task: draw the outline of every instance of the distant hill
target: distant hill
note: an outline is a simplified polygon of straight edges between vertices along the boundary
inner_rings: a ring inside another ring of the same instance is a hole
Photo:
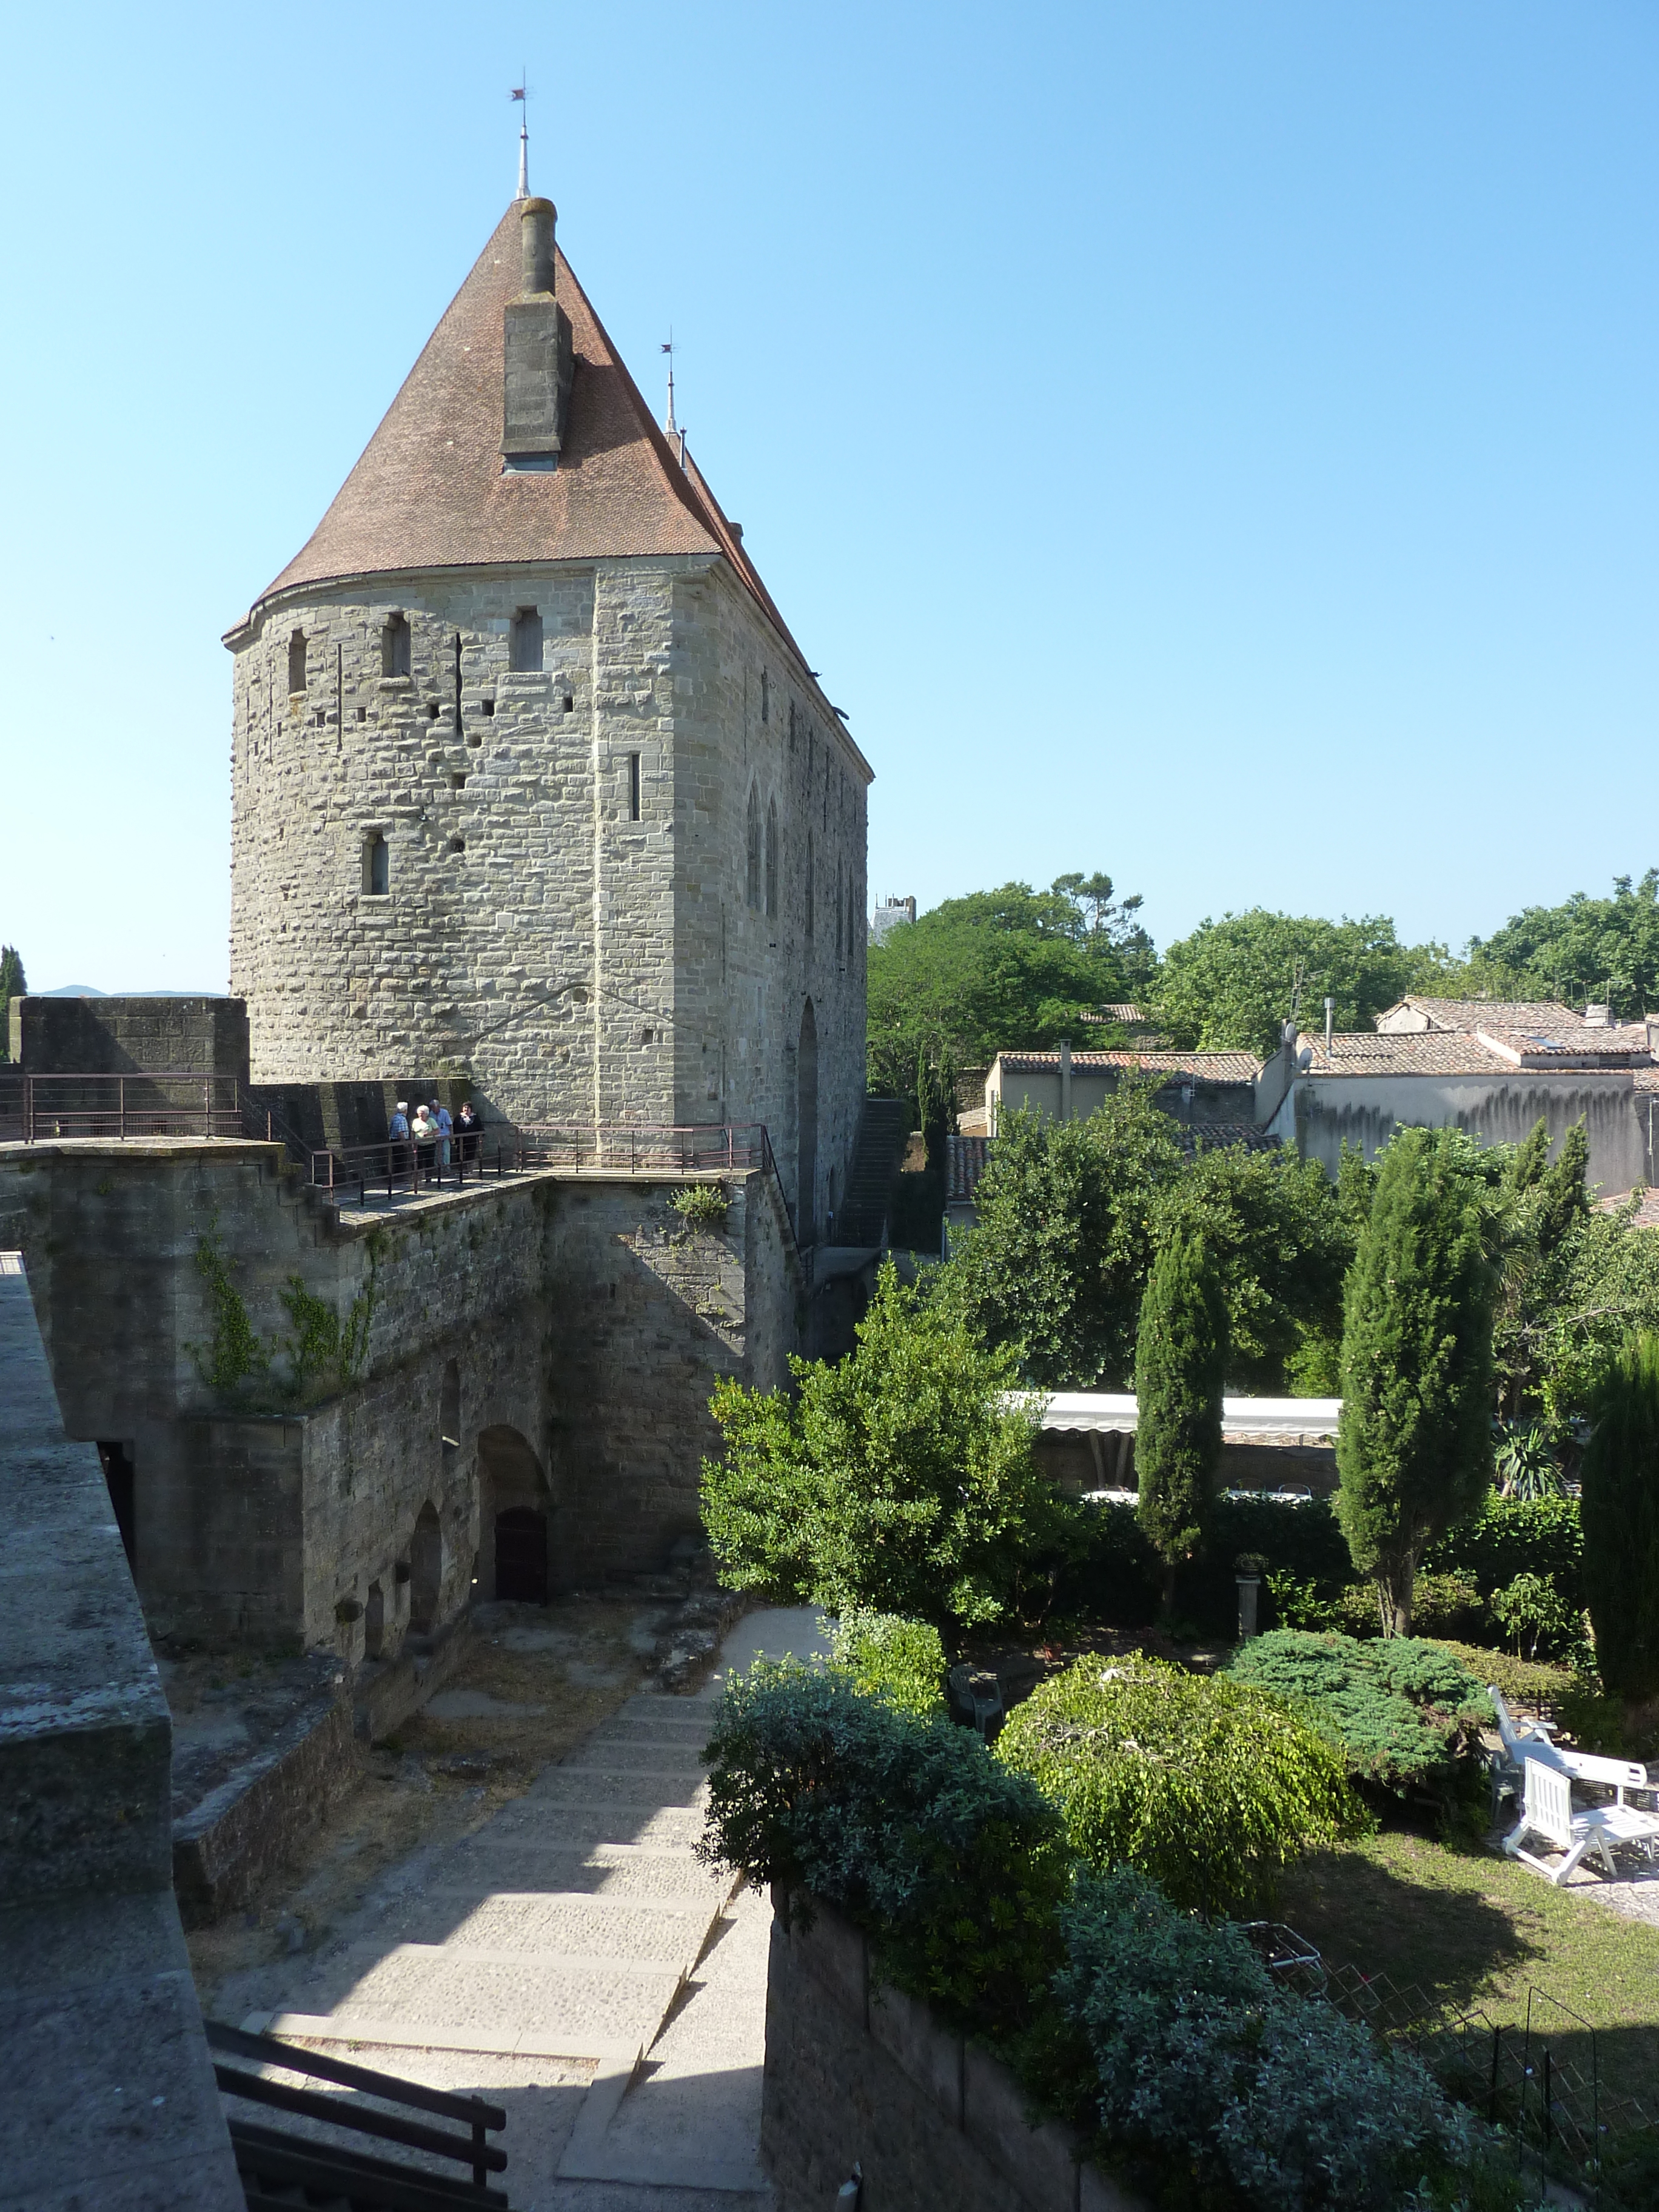
[[[106,996],[216,998],[224,994],[216,990],[193,990],[157,989],[111,994],[93,987],[82,985],[70,985],[30,995],[54,998],[101,998]]]
[[[82,985],[68,985],[51,991],[31,994],[53,998],[67,998],[73,997],[100,998],[108,994],[93,987]]]

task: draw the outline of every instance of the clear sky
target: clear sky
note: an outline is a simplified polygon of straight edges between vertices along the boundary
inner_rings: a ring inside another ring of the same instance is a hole
[[[671,324],[692,447],[872,765],[871,890],[921,898],[1099,866],[1139,892],[1160,945],[1230,906],[1393,915],[1407,936],[1449,941],[1659,860],[1655,805],[1659,11],[1650,0],[1152,0],[979,4],[368,7],[14,9],[0,92],[4,699],[0,937],[22,949],[33,987],[223,989],[227,973],[230,660],[218,639],[313,528],[513,191],[518,70],[529,71],[532,185],[558,201],[561,240],[625,358],[654,399]]]

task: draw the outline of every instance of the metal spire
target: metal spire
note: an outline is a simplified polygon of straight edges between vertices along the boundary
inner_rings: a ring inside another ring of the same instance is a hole
[[[523,201],[530,197],[527,176],[527,110],[521,122],[520,141],[519,167],[516,198]],[[526,86],[521,72],[520,87],[512,89],[511,99],[518,102],[526,102],[527,98]]]
[[[671,339],[660,346],[661,352],[668,357],[667,384],[667,405],[665,434],[676,447],[681,465],[684,467],[685,450],[684,433],[677,423],[675,413],[673,358],[675,349],[671,325]]]

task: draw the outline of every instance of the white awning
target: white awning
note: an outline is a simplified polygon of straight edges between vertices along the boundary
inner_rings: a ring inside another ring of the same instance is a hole
[[[1285,1447],[1329,1447],[1334,1444],[1341,1404],[1340,1399],[1243,1397],[1223,1398],[1224,1442]],[[1133,1434],[1137,1425],[1137,1401],[1132,1395],[1063,1392],[1049,1395],[1027,1394],[1025,1401],[1037,1411],[1044,1431]]]

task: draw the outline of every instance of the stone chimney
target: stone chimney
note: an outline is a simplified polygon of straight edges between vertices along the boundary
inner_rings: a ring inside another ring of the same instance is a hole
[[[532,198],[521,202],[521,295],[505,307],[504,427],[501,449],[507,472],[547,471],[556,466],[563,440],[573,368],[571,325],[555,296],[555,206],[547,198]]]

